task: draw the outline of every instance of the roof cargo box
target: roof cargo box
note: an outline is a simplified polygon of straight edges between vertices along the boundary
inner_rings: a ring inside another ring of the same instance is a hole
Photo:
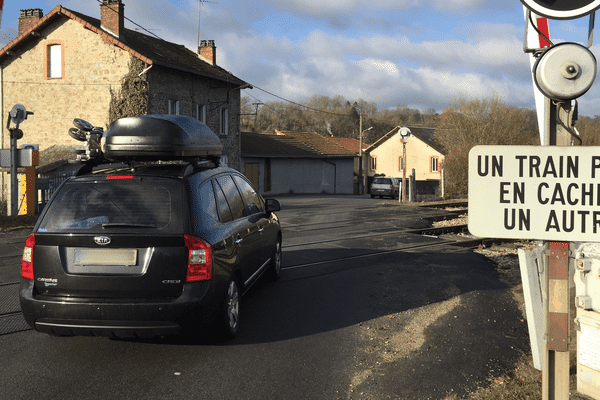
[[[169,160],[187,158],[207,158],[221,155],[223,146],[219,138],[210,128],[200,121],[191,117],[172,115],[157,115],[145,115],[119,119],[113,122],[104,134],[104,156],[110,159]]]

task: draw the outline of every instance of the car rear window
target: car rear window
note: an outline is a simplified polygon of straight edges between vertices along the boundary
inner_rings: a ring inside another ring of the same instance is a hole
[[[161,230],[169,226],[173,218],[174,210],[182,208],[174,203],[174,199],[181,199],[181,194],[177,195],[177,191],[182,189],[168,180],[153,180],[149,182],[142,182],[139,178],[134,180],[88,181],[72,181],[65,184],[55,198],[40,224],[38,232],[68,232],[77,231],[104,232],[108,229],[154,229]]]
[[[375,178],[373,182],[375,184],[386,184],[390,185],[391,184],[391,180],[387,178]]]

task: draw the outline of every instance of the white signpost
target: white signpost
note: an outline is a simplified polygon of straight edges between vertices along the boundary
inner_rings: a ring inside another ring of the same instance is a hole
[[[576,99],[581,96],[593,85],[597,72],[597,61],[590,49],[593,43],[595,11],[600,8],[600,0],[522,0],[525,13],[525,36],[524,51],[530,54],[542,147],[514,147],[484,146],[474,147],[469,156],[469,230],[476,236],[489,237],[544,240],[543,257],[543,335],[537,327],[531,341],[542,339],[542,346],[532,346],[535,358],[541,347],[543,355],[542,378],[542,399],[547,400],[569,399],[569,357],[570,281],[570,242],[600,242],[600,182],[600,148],[582,147],[569,147],[583,143],[575,127]],[[596,363],[598,353],[585,348],[600,337],[580,320],[582,327],[579,336],[585,336],[579,345],[578,388],[583,393],[599,399],[600,362]],[[575,19],[589,14],[588,47],[573,43],[551,43],[547,19]],[[578,318],[584,311],[591,313],[595,328],[600,326],[600,314],[589,307],[588,288],[578,284],[577,291],[586,294],[578,297]],[[590,254],[586,251],[580,253],[581,272],[587,281]],[[521,267],[522,271],[532,269],[526,265]],[[600,252],[591,255],[600,259]]]
[[[471,151],[469,157],[469,231],[476,236],[521,239],[573,241],[600,241],[600,147],[518,146],[476,146]]]

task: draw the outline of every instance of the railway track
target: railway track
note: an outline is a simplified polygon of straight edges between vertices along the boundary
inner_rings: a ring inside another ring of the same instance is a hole
[[[290,270],[321,265],[329,263],[338,262],[375,257],[388,254],[400,253],[408,251],[432,249],[444,246],[453,246],[465,248],[477,248],[482,245],[487,246],[500,243],[513,242],[511,240],[492,238],[479,238],[468,236],[460,236],[457,234],[464,233],[468,234],[468,228],[466,224],[460,224],[434,228],[412,229],[402,230],[376,234],[360,235],[342,239],[338,238],[323,240],[299,243],[284,247],[284,249],[310,245],[323,244],[344,240],[353,239],[370,238],[394,234],[411,234],[437,238],[439,240],[434,243],[422,243],[401,245],[395,249],[385,250],[375,250],[370,253],[312,262],[286,266],[281,269],[286,270]]]
[[[335,246],[335,242],[347,240],[363,240],[387,236],[418,235],[430,238],[436,238],[435,242],[430,241],[418,243],[398,243],[396,248],[384,250],[373,250],[367,253],[335,258],[284,266],[283,270],[297,270],[303,268],[358,259],[365,259],[390,254],[438,248],[444,246],[455,246],[469,248],[475,248],[483,244],[488,245],[505,241],[498,239],[482,239],[468,236],[468,228],[466,224],[450,225],[416,229],[394,229],[376,233],[360,234],[322,239],[317,239],[313,236],[313,240],[301,241],[294,243],[284,244],[284,250],[293,250],[308,246],[323,244],[329,244]],[[23,319],[18,302],[19,281],[9,281],[0,283],[0,335],[22,331],[30,329]],[[457,217],[467,212],[465,203],[450,202],[424,205],[424,208],[447,209],[445,215],[423,216],[423,218],[432,221],[449,220]],[[332,227],[330,222],[311,224],[311,230],[318,230]],[[301,228],[303,224],[297,225],[291,224],[288,228]],[[338,223],[356,223],[355,220],[347,221],[338,221]]]

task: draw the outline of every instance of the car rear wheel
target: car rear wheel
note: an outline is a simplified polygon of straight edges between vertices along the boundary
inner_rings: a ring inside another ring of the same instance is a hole
[[[232,276],[229,281],[225,295],[222,301],[218,324],[217,328],[223,340],[231,340],[237,335],[239,328],[240,306],[240,298],[241,298],[237,281],[234,275]]]
[[[281,275],[282,261],[282,257],[281,240],[278,236],[275,246],[275,253],[270,263],[269,272],[269,276],[271,280],[275,281],[279,279]]]

